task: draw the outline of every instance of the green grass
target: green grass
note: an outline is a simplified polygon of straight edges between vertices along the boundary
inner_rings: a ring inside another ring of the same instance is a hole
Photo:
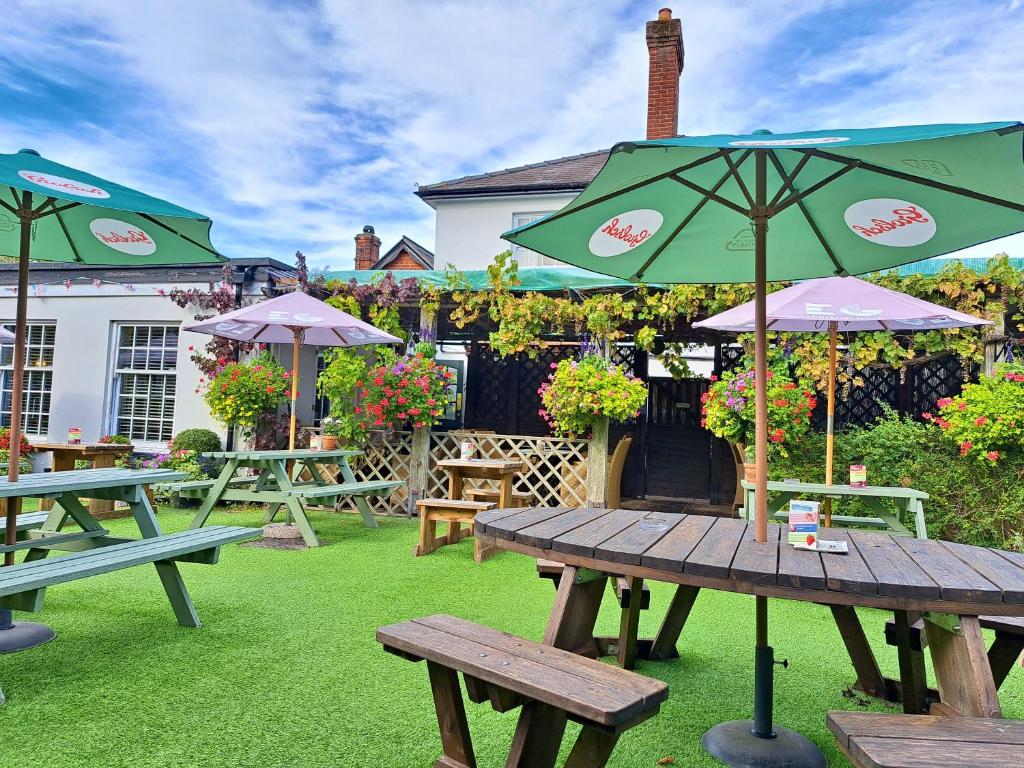
[[[0,658],[0,683],[9,699],[0,712],[0,766],[100,766],[107,768],[150,766],[383,767],[430,766],[441,752],[425,668],[383,652],[373,637],[376,626],[441,611],[539,640],[554,596],[549,582],[536,578],[533,560],[505,552],[478,566],[471,559],[471,539],[420,559],[410,555],[417,534],[413,522],[385,518],[379,530],[366,530],[355,516],[316,513],[313,520],[328,547],[291,552],[229,545],[217,566],[181,566],[204,626],[196,631],[177,627],[153,567],[142,567],[51,588],[41,618],[58,631],[58,639],[38,649]],[[703,591],[680,641],[680,660],[640,664],[637,671],[668,681],[671,696],[659,715],[625,734],[609,765],[641,768],[669,755],[688,768],[719,765],[700,749],[698,738],[711,724],[751,716],[754,601],[748,596]],[[825,752],[832,766],[846,766],[824,724],[827,710],[862,708],[842,693],[855,679],[828,609],[813,605],[771,601],[771,638],[779,658],[789,658],[790,668],[776,672],[776,721],[809,735]],[[480,767],[503,765],[516,716],[467,705]],[[895,655],[882,641],[883,612],[865,611],[861,614],[886,674],[895,674]],[[1024,717],[1024,672],[1016,669],[1000,694],[1007,717]],[[671,586],[653,583],[652,610],[644,612],[640,633],[653,636],[671,594]],[[212,522],[259,525],[259,512],[216,513]],[[160,519],[166,530],[184,529],[191,515],[162,509]],[[603,634],[617,631],[615,602],[608,598],[599,623]],[[115,532],[130,532],[134,524],[125,520],[106,523]]]

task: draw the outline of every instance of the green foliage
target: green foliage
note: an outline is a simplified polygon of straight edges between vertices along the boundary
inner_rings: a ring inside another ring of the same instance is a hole
[[[291,374],[268,352],[262,352],[247,363],[229,363],[219,370],[209,383],[204,398],[213,416],[226,425],[235,425],[254,428],[262,418],[269,415],[288,400]]]
[[[753,446],[755,431],[755,371],[728,371],[718,380],[714,381],[707,392],[702,395],[702,425],[715,435],[730,442],[744,445],[749,451]],[[786,456],[789,447],[807,433],[816,400],[808,382],[793,379],[783,369],[769,370],[767,384],[769,457]]]
[[[636,417],[647,398],[647,386],[621,367],[595,355],[588,355],[579,360],[563,360],[553,365],[553,371],[538,390],[542,405],[540,414],[554,431],[561,435],[575,436],[586,434],[598,420],[605,418],[618,423]]]
[[[191,428],[179,432],[173,439],[170,447],[172,452],[181,451],[192,451],[199,453],[218,451],[222,448],[220,437],[211,430],[200,428]]]
[[[363,418],[356,413],[357,386],[366,374],[369,359],[367,352],[356,349],[336,347],[324,350],[325,367],[319,376],[317,382],[318,391],[329,399],[331,407],[329,419],[325,420],[323,426],[325,434],[333,435],[355,443],[361,441],[365,435],[365,430],[361,425]]]
[[[940,415],[933,419],[948,438],[957,444],[962,456],[969,456],[994,464],[1001,460],[1021,453],[1024,441],[1024,365],[997,365],[992,376],[983,375],[976,384],[965,385],[960,396],[940,399],[937,403]]]
[[[178,450],[167,453],[158,454],[142,462],[143,467],[149,469],[170,469],[188,474],[187,480],[194,480],[207,479],[211,475],[195,450]]]
[[[447,408],[449,380],[455,375],[431,359],[418,354],[395,359],[394,353],[382,351],[380,364],[367,371],[365,379],[358,382],[361,404],[354,409],[361,419],[359,425],[361,429],[380,428],[401,428],[408,424],[416,428],[437,425]]]
[[[699,378],[695,372],[691,369],[685,356],[690,345],[671,343],[665,345],[663,352],[658,356],[659,360],[673,378],[677,380]]]
[[[840,431],[835,439],[834,483],[848,483],[848,466],[857,463],[866,465],[870,485],[913,487],[929,494],[924,507],[930,537],[985,546],[1024,549],[1024,460],[1019,455],[1001,460],[997,466],[961,455],[957,447],[934,426],[904,417],[889,409],[873,426]],[[791,448],[788,457],[777,457],[768,465],[771,479],[797,478],[810,482],[824,482],[825,435],[820,432],[810,432]],[[844,498],[834,502],[835,514],[874,515],[872,511],[856,499]]]
[[[105,435],[100,438],[98,442],[102,444],[127,445],[131,445],[131,440],[128,436],[114,434],[116,435]]]

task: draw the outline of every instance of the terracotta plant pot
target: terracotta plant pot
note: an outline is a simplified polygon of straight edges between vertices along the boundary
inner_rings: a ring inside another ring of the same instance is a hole
[[[743,465],[744,469],[744,475],[745,479],[749,482],[756,482],[756,463],[746,463],[745,461]]]
[[[327,434],[321,436],[321,450],[333,450],[337,448],[338,437],[331,435],[325,435]]]

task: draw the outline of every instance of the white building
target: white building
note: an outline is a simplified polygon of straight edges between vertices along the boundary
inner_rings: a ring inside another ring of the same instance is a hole
[[[222,280],[222,264],[157,267],[115,268],[56,263],[34,263],[30,271],[28,306],[29,324],[23,426],[30,441],[66,441],[69,427],[81,427],[83,440],[92,442],[109,433],[129,436],[139,450],[158,451],[181,429],[204,426],[225,437],[227,431],[213,420],[198,390],[200,373],[190,358],[189,346],[201,349],[210,337],[181,331],[181,326],[192,320],[196,310],[180,308],[167,297],[174,288],[208,290],[210,283]],[[257,300],[281,278],[295,276],[293,267],[268,259],[238,259],[231,262],[231,279],[239,302]],[[14,327],[17,264],[0,264],[0,322]],[[0,347],[0,424],[10,424],[13,347]],[[301,404],[306,421],[312,416],[313,394],[311,386]],[[303,359],[302,371],[314,375],[316,355],[310,354]]]

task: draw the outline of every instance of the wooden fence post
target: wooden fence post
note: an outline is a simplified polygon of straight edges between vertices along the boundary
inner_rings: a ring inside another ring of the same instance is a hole
[[[408,475],[407,517],[411,517],[415,510],[416,501],[426,496],[427,484],[430,456],[430,427],[418,427],[413,430],[412,437],[409,476]]]
[[[594,425],[588,448],[587,485],[587,505],[596,508],[604,508],[606,504],[608,459],[609,422],[607,418],[603,418]]]

